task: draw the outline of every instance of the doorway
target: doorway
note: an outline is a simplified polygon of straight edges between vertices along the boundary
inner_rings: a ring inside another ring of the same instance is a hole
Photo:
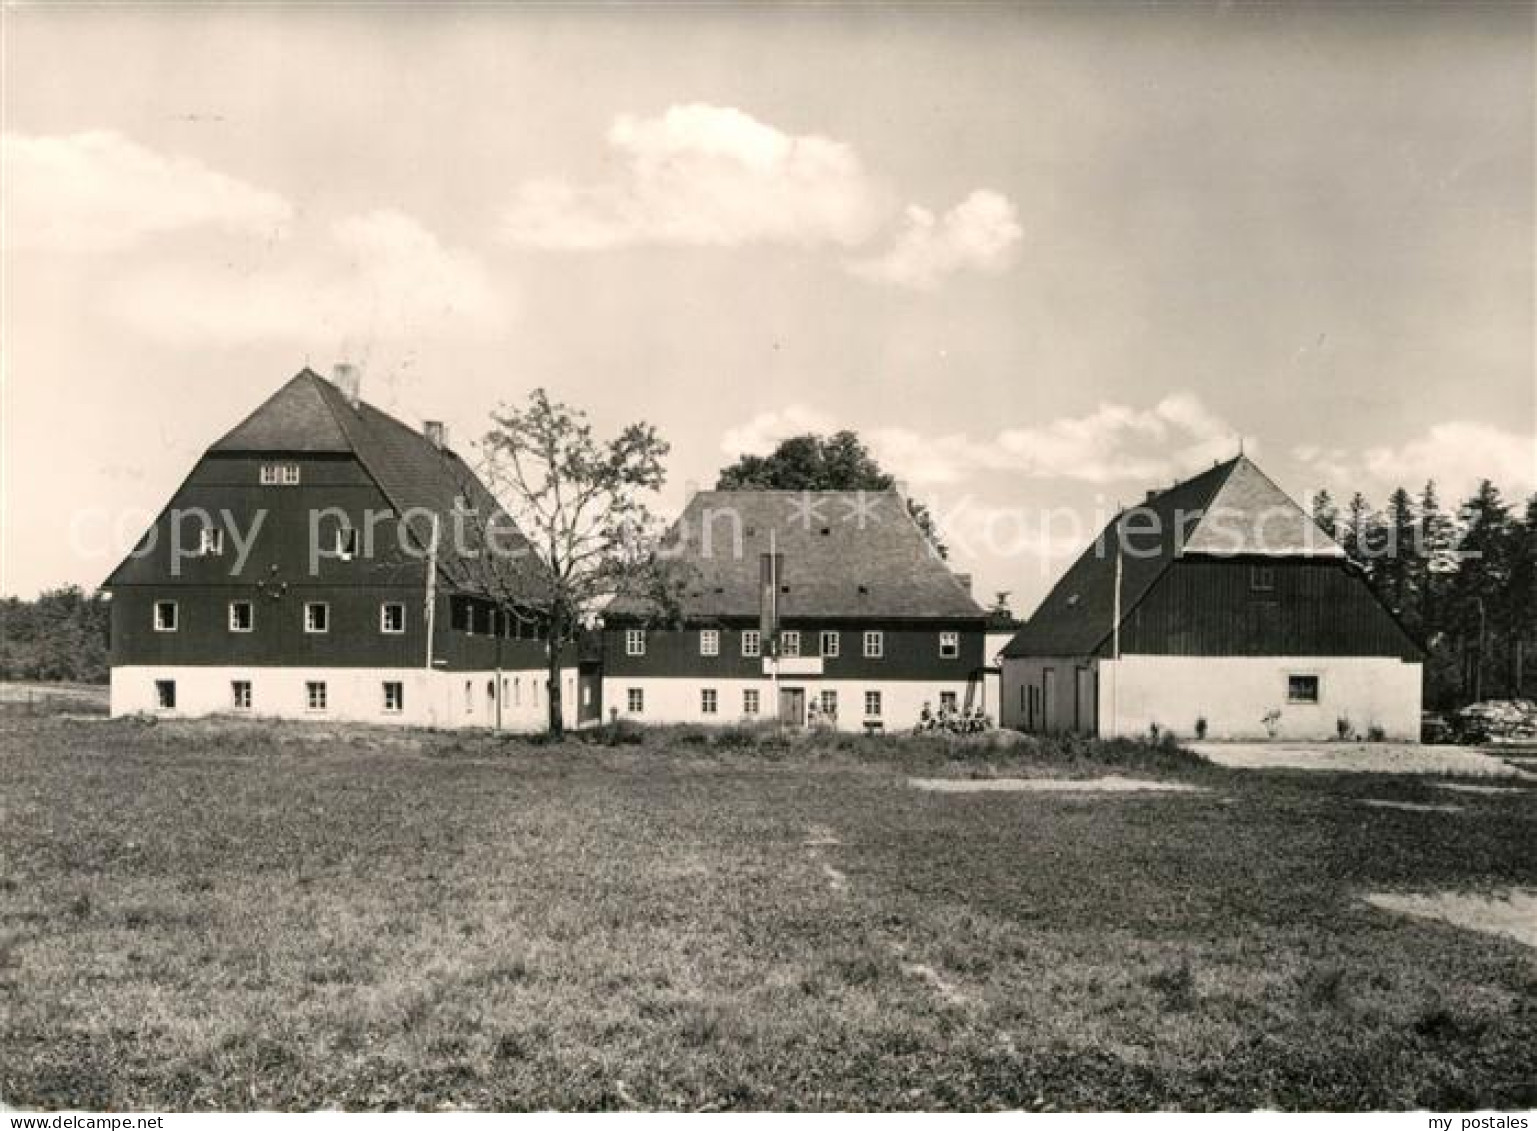
[[[806,708],[805,691],[801,688],[781,688],[779,695],[779,718],[781,722],[797,726],[804,726],[806,719]]]

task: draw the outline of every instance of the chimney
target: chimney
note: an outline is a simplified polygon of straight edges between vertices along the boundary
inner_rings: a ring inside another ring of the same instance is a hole
[[[331,381],[354,409],[358,406],[360,399],[361,373],[359,367],[351,363],[342,362],[333,365]]]
[[[1150,504],[1159,497],[1162,492],[1158,489],[1149,489],[1146,493],[1145,501],[1144,505]]]
[[[971,573],[955,573],[956,579],[969,595],[971,594],[973,577]]]
[[[447,448],[447,437],[443,421],[428,420],[423,423],[423,433],[426,439],[436,448],[441,450]]]

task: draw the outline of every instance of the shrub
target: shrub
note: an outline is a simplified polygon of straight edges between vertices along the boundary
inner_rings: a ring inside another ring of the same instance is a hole
[[[1341,715],[1336,718],[1336,733],[1338,740],[1345,741],[1351,738],[1353,731],[1353,727],[1351,721],[1348,716]]]
[[[1208,720],[1203,716],[1199,716],[1195,722],[1194,730],[1197,740],[1204,740],[1208,732]]]

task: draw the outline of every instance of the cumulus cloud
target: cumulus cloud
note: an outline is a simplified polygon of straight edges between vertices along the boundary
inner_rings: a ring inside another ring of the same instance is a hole
[[[9,133],[0,138],[0,161],[6,205],[5,241],[10,248],[74,252],[117,251],[163,233],[205,226],[240,233],[269,234],[283,228],[293,213],[285,198],[215,171],[193,158],[157,153],[113,132],[97,131],[57,136],[33,136]]]
[[[550,178],[521,184],[502,219],[501,234],[511,243],[550,249],[587,250],[641,244],[672,244],[727,247],[758,243],[855,246],[868,239],[891,211],[888,196],[848,145],[817,135],[789,135],[736,109],[697,103],[673,106],[657,117],[619,116],[608,131],[607,144],[619,157],[624,171],[615,181],[586,185]]]
[[[112,291],[112,309],[122,320],[146,334],[172,342],[235,343],[276,339],[287,341],[345,341],[402,340],[434,333],[481,332],[498,328],[508,315],[508,303],[480,263],[470,254],[445,246],[413,217],[384,208],[338,221],[319,242],[295,241],[277,251],[277,262],[256,267],[218,268],[205,263],[160,266],[126,278]]]
[[[1023,231],[1012,203],[1000,193],[978,189],[940,217],[916,205],[908,207],[903,224],[889,250],[877,257],[857,260],[848,265],[851,272],[871,281],[920,290],[931,290],[947,277],[962,270],[997,274],[1012,265]]]
[[[931,434],[908,428],[878,427],[858,429],[878,461],[895,476],[916,487],[955,484],[983,472],[1069,480],[1098,485],[1121,483],[1153,484],[1192,473],[1235,454],[1238,432],[1191,393],[1171,394],[1148,408],[1108,403],[1085,415],[1059,418],[1028,427],[1005,429],[987,438],[961,433]],[[797,433],[833,431],[840,425],[816,409],[796,404],[765,414],[727,432],[722,447],[729,453],[768,451],[778,440]]]
[[[1422,434],[1399,445],[1378,445],[1356,453],[1347,449],[1300,445],[1291,453],[1318,481],[1343,489],[1375,490],[1381,494],[1401,485],[1413,491],[1433,478],[1446,498],[1470,492],[1482,478],[1489,478],[1510,497],[1537,490],[1537,435],[1508,430],[1480,422],[1463,420],[1438,422]]]

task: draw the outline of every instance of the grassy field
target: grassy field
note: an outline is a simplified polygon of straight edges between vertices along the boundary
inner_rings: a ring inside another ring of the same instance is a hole
[[[1458,1108],[1536,1104],[1537,962],[1519,943],[1375,910],[1360,897],[1378,891],[1493,890],[1537,885],[1537,818],[1530,793],[1460,795],[1456,813],[1365,807],[1364,798],[1444,803],[1433,779],[1217,770],[1176,752],[1080,747],[1070,756],[1032,746],[954,753],[941,745],[857,740],[766,749],[715,746],[686,731],[628,746],[539,745],[499,738],[215,722],[151,725],[6,712],[0,762],[0,1101],[16,1106],[107,1108],[1244,1108]],[[1115,772],[1191,781],[1206,792],[1159,794],[937,794],[909,788],[908,775],[1101,774]]]

